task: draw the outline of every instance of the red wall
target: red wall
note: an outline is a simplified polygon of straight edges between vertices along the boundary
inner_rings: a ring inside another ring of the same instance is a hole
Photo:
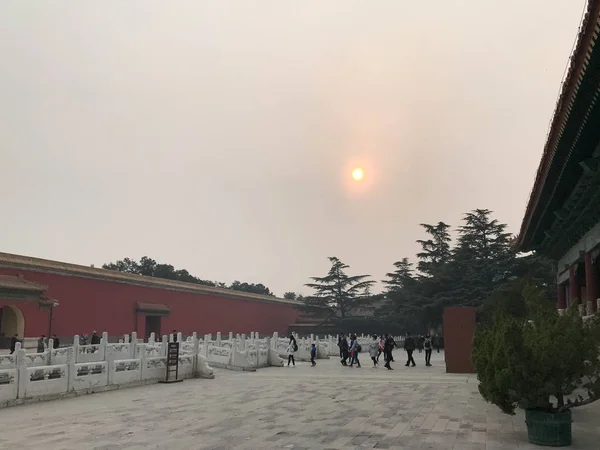
[[[200,334],[221,332],[248,333],[253,330],[266,335],[275,331],[286,333],[289,325],[295,323],[298,313],[291,305],[221,297],[156,288],[137,286],[114,282],[23,270],[0,269],[0,275],[21,275],[27,280],[48,286],[46,297],[57,300],[61,304],[53,310],[52,332],[60,336],[106,331],[111,337],[136,331],[142,337],[146,320],[135,312],[137,302],[163,304],[171,307],[170,315],[161,318],[161,334],[167,334],[174,329],[185,334],[195,331]],[[48,333],[48,311],[38,309],[37,304],[0,298],[0,307],[9,304],[17,306],[23,312],[25,319],[25,336],[37,336]]]
[[[475,373],[476,371],[471,359],[473,340],[476,322],[476,312],[474,307],[446,307],[444,310],[443,321],[444,343],[444,350],[447,373]]]

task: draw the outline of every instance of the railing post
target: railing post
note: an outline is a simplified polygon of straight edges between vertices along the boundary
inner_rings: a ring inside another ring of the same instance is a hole
[[[166,357],[167,355],[167,349],[170,337],[166,335],[162,335],[162,340],[160,354],[161,357]]]
[[[136,355],[137,337],[137,331],[136,333],[135,331],[131,333],[131,339],[129,349],[129,357],[130,359],[134,359]]]
[[[106,356],[108,345],[108,332],[104,331],[100,340],[99,351],[100,355],[99,355],[101,360],[104,361],[106,360]]]
[[[80,340],[80,336],[78,335],[74,335],[73,344],[74,358],[74,362],[76,363],[78,362],[79,352]]]
[[[21,343],[17,342],[15,346],[16,364],[17,369],[18,383],[17,398],[25,398],[28,388],[29,382],[30,382],[26,363],[25,350],[21,348]]]
[[[73,347],[67,349],[67,371],[68,383],[67,392],[70,392],[74,390],[74,381],[76,374],[75,356]]]
[[[209,341],[210,343],[209,335],[207,334],[204,335],[203,350],[203,356],[208,359],[209,351]]]
[[[48,341],[47,352],[48,352],[47,359],[47,363],[48,365],[52,365],[52,351],[54,344],[54,339],[50,338]]]
[[[192,356],[193,371],[193,375],[195,378],[197,374],[199,355],[199,341],[197,337],[197,333],[193,331],[192,336],[192,350],[193,358]]]
[[[140,362],[141,380],[144,381],[145,379],[145,372],[147,371],[146,362],[146,344],[138,344],[140,345],[136,345],[136,350],[139,355]]]
[[[216,347],[221,347],[221,332],[217,332],[216,337]]]

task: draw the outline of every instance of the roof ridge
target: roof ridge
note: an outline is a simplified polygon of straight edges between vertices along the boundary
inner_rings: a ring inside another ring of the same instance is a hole
[[[516,245],[518,249],[524,245],[526,236],[531,224],[532,218],[540,198],[556,151],[556,147],[565,123],[569,116],[572,103],[579,89],[579,80],[581,72],[587,65],[587,53],[596,43],[597,35],[596,30],[600,21],[600,0],[589,0],[583,20],[580,25],[575,47],[570,56],[568,70],[566,76],[562,82],[562,87],[556,103],[541,159],[537,169],[533,187],[528,200],[525,213],[517,239]]]

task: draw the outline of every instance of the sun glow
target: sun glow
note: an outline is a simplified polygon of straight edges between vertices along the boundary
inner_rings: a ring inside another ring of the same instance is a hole
[[[356,181],[360,181],[363,179],[364,175],[364,170],[361,168],[355,168],[352,172],[352,178]]]

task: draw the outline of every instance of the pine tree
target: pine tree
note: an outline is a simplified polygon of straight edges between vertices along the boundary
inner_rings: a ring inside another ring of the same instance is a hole
[[[304,298],[304,305],[301,309],[309,313],[320,315],[324,313],[326,321],[343,320],[351,316],[352,312],[367,305],[371,301],[370,288],[376,282],[368,279],[371,275],[362,275],[348,276],[345,271],[349,266],[340,261],[337,257],[329,257],[331,267],[327,275],[323,277],[311,277],[312,282],[305,285],[315,290],[315,294]]]
[[[422,251],[417,254],[417,258],[419,259],[417,267],[419,271],[423,276],[432,277],[437,275],[442,266],[446,264],[450,259],[452,255],[450,247],[451,243],[450,231],[450,225],[439,221],[437,225],[425,224],[420,224],[428,234],[429,238],[425,240],[416,240],[422,246]]]
[[[416,289],[418,286],[418,281],[415,277],[412,263],[406,258],[394,263],[395,271],[386,274],[386,279],[382,281],[386,287],[384,295],[387,301],[385,305],[377,311],[380,318],[393,323],[404,323],[408,319],[410,320],[415,314],[415,300],[418,294]]]
[[[515,265],[515,255],[510,246],[511,235],[505,231],[507,226],[490,217],[492,213],[489,209],[477,209],[465,214],[463,219],[464,223],[458,230],[459,236],[453,257],[453,271],[457,282],[454,294],[456,303],[464,305],[479,305],[510,277]]]
[[[412,263],[409,262],[408,258],[403,258],[403,259],[394,263],[395,270],[393,272],[385,274],[388,279],[381,281],[387,285],[386,293],[390,294],[393,293],[400,292],[404,289],[409,288],[414,285],[415,281],[413,274]]]

